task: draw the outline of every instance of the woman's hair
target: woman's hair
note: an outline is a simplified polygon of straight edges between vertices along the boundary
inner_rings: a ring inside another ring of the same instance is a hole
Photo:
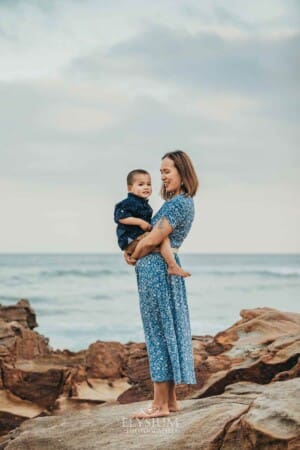
[[[140,174],[149,175],[151,175],[146,170],[142,169],[135,169],[131,171],[130,171],[127,176],[127,185],[130,186],[133,184],[135,176]]]
[[[197,175],[190,158],[184,151],[180,150],[175,151],[166,153],[162,158],[163,159],[168,158],[172,160],[181,178],[182,182],[182,188],[187,196],[193,197],[196,193],[199,185],[199,183]],[[170,197],[165,188],[164,184],[162,184],[161,191],[161,196],[166,200]]]

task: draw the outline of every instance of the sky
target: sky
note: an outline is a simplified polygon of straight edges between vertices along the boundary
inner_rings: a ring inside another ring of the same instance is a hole
[[[0,194],[1,214],[0,252],[72,252],[118,252],[113,216],[114,204],[127,196],[126,175],[133,168],[144,168],[152,174],[153,192],[149,202],[155,211],[161,206],[159,169],[163,153],[178,149],[186,151],[192,159],[200,180],[200,189],[195,199],[196,217],[191,231],[182,248],[183,252],[218,253],[300,253],[300,219],[299,200],[300,174],[299,151],[300,79],[299,75],[300,5],[297,0],[254,0],[250,2],[201,0],[153,0],[149,2],[138,0],[108,1],[98,0],[0,0]]]

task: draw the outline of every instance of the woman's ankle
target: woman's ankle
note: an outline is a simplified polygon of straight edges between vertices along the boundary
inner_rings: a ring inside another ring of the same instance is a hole
[[[169,406],[169,403],[167,402],[162,402],[152,401],[152,407],[156,407],[158,408],[165,409],[167,410]]]

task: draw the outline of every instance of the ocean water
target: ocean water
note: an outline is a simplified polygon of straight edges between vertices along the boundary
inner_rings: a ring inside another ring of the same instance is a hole
[[[0,303],[4,305],[13,304],[21,298],[27,298],[36,312],[39,326],[36,331],[50,338],[50,345],[54,348],[76,350],[84,349],[97,340],[111,340],[125,343],[129,341],[142,342],[144,338],[139,309],[139,305],[134,268],[125,263],[121,254],[0,254]],[[192,331],[194,335],[214,334],[227,328],[240,318],[239,313],[241,309],[267,306],[286,311],[299,312],[300,286],[300,255],[244,255],[182,254],[180,258],[183,267],[193,274],[186,281]]]

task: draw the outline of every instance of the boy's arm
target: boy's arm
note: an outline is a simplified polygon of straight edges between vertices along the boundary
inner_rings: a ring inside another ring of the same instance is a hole
[[[122,224],[129,225],[134,225],[139,226],[142,230],[146,231],[150,231],[152,228],[150,224],[142,219],[134,217],[126,217],[128,218],[119,219],[118,222]]]

